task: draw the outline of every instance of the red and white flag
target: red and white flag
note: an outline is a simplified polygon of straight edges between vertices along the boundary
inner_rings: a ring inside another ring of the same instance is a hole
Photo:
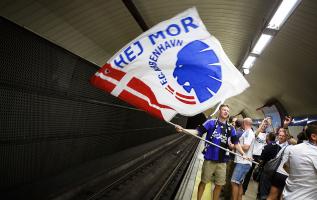
[[[242,75],[231,62],[226,55],[217,39],[209,34],[201,20],[195,8],[191,8],[168,20],[160,23],[145,32],[128,44],[112,57],[91,79],[91,83],[95,86],[161,119],[169,121],[178,113],[187,116],[192,116],[202,112],[213,106],[219,102],[238,94],[244,91],[249,85]]]

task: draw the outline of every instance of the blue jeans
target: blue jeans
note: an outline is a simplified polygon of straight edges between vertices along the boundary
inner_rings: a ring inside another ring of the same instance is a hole
[[[233,172],[231,180],[231,182],[241,185],[239,184],[242,184],[246,175],[250,169],[251,167],[252,166],[248,164],[244,164],[236,163],[236,165]]]

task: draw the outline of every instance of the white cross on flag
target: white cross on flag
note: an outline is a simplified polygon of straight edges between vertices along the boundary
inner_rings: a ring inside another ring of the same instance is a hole
[[[223,50],[218,40],[209,33],[200,18],[195,8],[191,8],[168,20],[161,22],[142,34],[124,47],[111,58],[91,79],[91,83],[95,86],[151,114],[169,122],[177,113],[187,116],[192,116],[202,112],[215,105],[219,102],[238,94],[244,91],[249,85],[242,75],[230,61]]]

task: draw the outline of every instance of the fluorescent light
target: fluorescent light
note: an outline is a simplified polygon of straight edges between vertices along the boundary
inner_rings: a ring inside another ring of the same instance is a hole
[[[251,68],[253,66],[254,62],[256,59],[256,57],[252,56],[248,56],[248,57],[245,61],[242,67],[242,68],[247,69]]]
[[[262,34],[256,43],[256,44],[253,49],[252,52],[252,53],[257,54],[259,55],[270,41],[272,38],[272,36],[267,34]]]
[[[244,74],[249,74],[250,72],[251,71],[247,68],[246,68],[244,69],[243,70]]]
[[[300,3],[301,0],[283,0],[282,2],[275,13],[274,14],[267,27],[268,28],[272,29],[279,30],[283,24],[294,10],[296,6]]]

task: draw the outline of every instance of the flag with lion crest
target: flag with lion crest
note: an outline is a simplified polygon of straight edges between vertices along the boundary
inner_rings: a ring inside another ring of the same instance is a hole
[[[219,102],[223,100],[243,92],[249,85],[242,75],[230,61],[223,50],[219,41],[209,33],[200,18],[195,8],[191,8],[166,21],[163,21],[142,34],[124,47],[118,52],[99,70],[94,75],[91,79],[91,83],[95,86],[125,101],[134,106],[147,112],[156,117],[169,121],[178,113],[187,116],[192,116],[202,112],[215,105]]]

